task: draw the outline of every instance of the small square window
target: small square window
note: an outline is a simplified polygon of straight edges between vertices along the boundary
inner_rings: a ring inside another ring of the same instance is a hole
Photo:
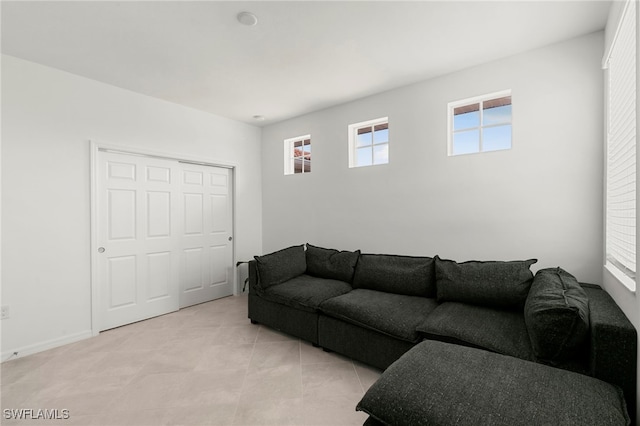
[[[389,163],[389,130],[388,117],[378,119],[349,125],[349,168],[385,164]]]
[[[512,103],[510,90],[480,97],[449,103],[448,107],[449,115],[449,135],[448,152],[449,156],[510,149],[512,142]]]
[[[295,174],[311,173],[311,135],[306,135],[304,136],[288,139],[284,141],[284,175]]]

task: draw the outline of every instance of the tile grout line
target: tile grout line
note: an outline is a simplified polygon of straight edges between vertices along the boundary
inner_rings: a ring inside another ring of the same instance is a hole
[[[355,366],[355,364],[353,361],[353,359],[351,359],[351,364],[354,371],[359,382],[361,387],[362,392],[363,396],[365,392],[364,386],[362,382],[361,378]]]
[[[244,392],[247,378],[252,361],[255,353],[258,337],[263,327],[262,325],[258,325],[258,331],[254,340],[251,355],[247,366],[245,372],[239,394],[237,400],[234,412],[233,419],[233,424],[236,424],[236,421],[241,400],[243,392]]]
[[[305,405],[304,388],[304,384],[302,376],[303,372],[302,371],[302,344],[301,339],[298,339],[299,363],[299,368],[300,374],[299,374],[301,394],[302,407],[301,408],[301,424],[306,426],[308,422],[304,421]]]

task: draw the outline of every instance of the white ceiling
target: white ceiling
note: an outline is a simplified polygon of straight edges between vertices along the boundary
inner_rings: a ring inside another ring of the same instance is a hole
[[[140,1],[2,2],[2,52],[130,90],[252,124],[264,125],[556,42],[603,29],[606,22],[610,1],[474,1],[468,2],[446,1],[323,1],[254,1]],[[242,11],[252,11],[259,19],[258,25],[251,27],[240,25],[235,16]],[[257,123],[253,115],[263,115],[267,120]]]

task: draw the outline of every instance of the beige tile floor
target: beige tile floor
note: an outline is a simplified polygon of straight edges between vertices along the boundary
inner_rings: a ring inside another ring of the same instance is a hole
[[[361,425],[367,416],[355,410],[356,404],[368,388],[380,376],[380,371],[333,353],[328,353],[307,343],[259,325],[252,325],[247,318],[247,296],[236,296],[202,304],[159,317],[104,332],[91,339],[1,363],[1,425],[38,425]],[[6,420],[4,409],[67,409],[70,417],[66,420]]]

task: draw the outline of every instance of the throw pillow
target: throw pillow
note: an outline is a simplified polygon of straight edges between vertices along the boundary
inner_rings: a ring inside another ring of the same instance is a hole
[[[290,279],[305,273],[306,269],[306,261],[304,245],[299,245],[280,250],[263,256],[254,256],[258,272],[259,282],[262,288],[265,289],[273,285],[282,283]]]
[[[435,280],[434,259],[429,257],[420,257],[374,254],[362,254],[358,261],[352,287],[413,296],[435,297]]]
[[[587,294],[580,285],[575,277],[558,267],[539,270],[535,277],[525,305],[525,321],[535,355],[541,360],[554,364],[574,357],[582,344],[585,340],[589,331],[589,306]]]
[[[498,308],[516,309],[521,310],[524,306],[533,278],[533,273],[529,269],[532,264],[536,263],[538,259],[533,259],[518,261],[469,261],[460,263],[450,260],[444,260],[436,256],[437,298],[439,302],[449,301],[467,303]]]
[[[351,283],[360,252],[359,250],[354,252],[346,251],[341,251],[323,248],[307,244],[306,256],[307,274],[321,278],[333,279]]]

